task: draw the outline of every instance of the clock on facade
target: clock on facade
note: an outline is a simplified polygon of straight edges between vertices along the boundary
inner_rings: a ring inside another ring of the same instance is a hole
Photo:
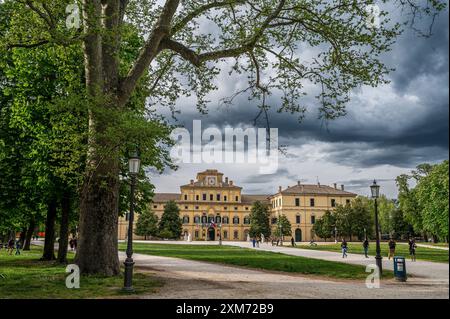
[[[207,179],[207,185],[212,186],[216,185],[216,177],[214,176],[208,176]]]

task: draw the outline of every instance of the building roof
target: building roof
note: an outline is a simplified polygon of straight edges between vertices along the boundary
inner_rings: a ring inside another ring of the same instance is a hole
[[[176,201],[180,200],[180,198],[181,194],[177,193],[155,193],[153,198],[153,202],[157,203],[160,202]]]
[[[298,185],[292,186],[278,192],[278,194],[287,195],[328,195],[343,196],[356,197],[358,194],[353,193],[340,189],[332,187],[326,185],[314,184],[302,184]]]
[[[257,201],[264,202],[268,202],[268,197],[271,195],[246,195],[242,194],[241,197],[241,202],[245,204],[251,204]]]

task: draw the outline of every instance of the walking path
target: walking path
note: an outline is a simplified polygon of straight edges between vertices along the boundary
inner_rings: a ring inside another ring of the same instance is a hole
[[[323,279],[313,276],[308,276],[279,272],[264,271],[204,262],[186,260],[176,258],[134,254],[135,267],[140,271],[148,272],[160,279],[166,284],[155,293],[140,298],[161,298],[194,299],[202,298],[213,299],[263,299],[267,298],[286,299],[334,299],[338,298],[353,299],[388,299],[401,298],[412,299],[417,298],[448,299],[449,295],[448,284],[437,283],[432,285],[408,283],[400,283],[393,280],[382,281],[380,289],[367,289],[364,280],[350,280],[344,281]],[[124,253],[120,253],[121,260],[125,259]]]
[[[359,254],[354,254],[348,253],[348,258],[342,258],[342,254],[337,252],[325,251],[287,247],[273,246],[261,243],[260,248],[253,248],[250,242],[229,242],[225,243],[228,245],[261,250],[281,253],[296,256],[339,262],[354,264],[364,265],[364,266],[375,263],[374,257],[367,258],[363,255]],[[423,261],[410,262],[409,260],[406,260],[406,264],[407,274],[412,275],[409,281],[412,282],[426,282],[449,283],[449,263],[442,263]],[[383,269],[388,269],[393,271],[394,266],[393,261],[383,257]]]
[[[251,242],[243,242],[223,241],[224,245],[234,246],[246,248],[286,254],[296,256],[339,262],[361,265],[365,266],[371,264],[375,263],[374,257],[366,258],[364,255],[348,253],[348,258],[343,259],[341,253],[328,251],[297,248],[293,248],[285,246],[273,246],[270,244],[261,244],[259,248],[253,248]],[[443,263],[421,261],[411,262],[407,259],[406,264],[407,273],[410,277],[407,282],[418,284],[445,284],[449,285],[449,263]],[[206,245],[217,245],[219,242],[193,241],[195,242],[177,241],[133,241],[137,243],[177,244]],[[393,261],[383,257],[383,269],[388,269],[393,271]]]

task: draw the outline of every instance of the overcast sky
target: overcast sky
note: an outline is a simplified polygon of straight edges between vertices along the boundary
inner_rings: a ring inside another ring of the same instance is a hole
[[[448,159],[449,133],[449,96],[448,51],[449,41],[448,10],[438,17],[431,38],[422,38],[410,29],[400,37],[393,51],[383,58],[388,65],[397,69],[390,75],[391,83],[377,88],[364,88],[353,93],[347,116],[333,121],[326,125],[317,119],[317,108],[309,109],[305,121],[299,125],[295,116],[274,113],[270,114],[271,126],[279,129],[279,144],[287,145],[287,156],[280,155],[278,173],[266,175],[259,174],[257,166],[250,164],[181,164],[177,171],[167,170],[163,175],[149,174],[158,192],[179,192],[179,186],[194,178],[197,172],[209,168],[217,168],[242,188],[244,193],[255,194],[272,194],[281,186],[295,185],[299,179],[306,183],[345,184],[347,190],[368,196],[370,183],[375,178],[380,181],[382,193],[393,198],[397,195],[395,179],[399,174],[408,172],[417,165],[424,162],[435,163]],[[176,106],[182,112],[178,117],[179,123],[190,129],[194,119],[201,120],[204,128],[214,126],[222,128],[227,124],[235,128],[251,126],[258,109],[243,96],[232,107],[219,106],[220,99],[231,95],[245,84],[244,79],[231,78],[224,71],[217,80],[220,89],[210,96],[209,115],[199,115],[191,99],[181,99]]]

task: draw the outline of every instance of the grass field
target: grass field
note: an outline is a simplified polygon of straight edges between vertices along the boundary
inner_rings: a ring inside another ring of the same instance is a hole
[[[135,253],[145,254],[158,256],[175,257],[185,259],[217,263],[237,266],[275,271],[280,271],[303,274],[323,276],[327,277],[345,279],[365,279],[368,274],[363,266],[346,264],[337,262],[326,261],[282,254],[228,246],[206,245],[156,244],[141,244],[133,244],[133,249]],[[392,273],[385,271],[385,277],[388,278],[392,277]],[[121,251],[126,248],[125,244],[119,244]]]
[[[417,247],[416,252],[416,256],[417,260],[431,261],[436,262],[449,263],[449,252],[445,250],[440,249],[436,249],[425,247]],[[301,245],[297,246],[298,248],[320,250],[341,252],[340,243],[336,244],[334,242],[329,244],[318,244],[317,246]],[[348,243],[348,253],[360,254],[364,254],[362,246],[362,243]],[[396,249],[396,255],[406,257],[404,258],[409,258],[409,246],[402,244],[397,244]],[[383,242],[381,245],[381,252],[383,257],[387,257],[389,249],[387,243]],[[369,256],[375,256],[376,244],[375,242],[371,242],[369,248]]]
[[[0,299],[11,298],[20,298],[27,299],[34,298],[45,299],[50,298],[67,299],[117,297],[134,296],[122,292],[121,289],[123,285],[123,276],[110,277],[88,276],[82,276],[80,279],[80,289],[68,289],[65,285],[66,276],[69,275],[65,271],[66,266],[51,262],[43,262],[38,260],[42,255],[42,247],[32,246],[32,251],[22,251],[21,256],[8,255],[5,250],[0,250]],[[162,283],[145,274],[139,273],[135,273],[134,278],[134,287],[136,290],[136,294],[150,294],[158,287],[162,285]],[[73,254],[70,254],[70,258],[73,258]]]

